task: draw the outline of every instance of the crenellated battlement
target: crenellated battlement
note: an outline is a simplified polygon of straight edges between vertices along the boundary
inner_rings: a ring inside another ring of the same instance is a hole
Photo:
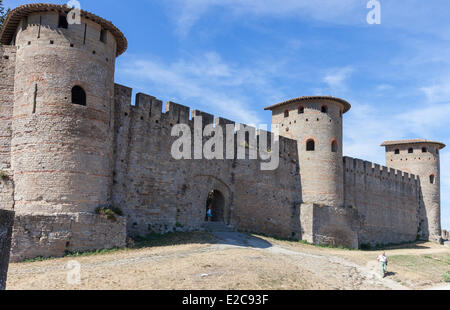
[[[426,226],[438,228],[439,214],[439,149],[418,145],[411,152],[405,148],[391,150],[397,157],[390,162],[395,169],[355,158],[343,157],[343,117],[351,105],[343,99],[326,96],[301,97],[266,108],[272,111],[273,132],[237,122],[171,101],[164,102],[154,96],[138,92],[133,105],[133,89],[114,83],[115,58],[126,50],[127,40],[113,24],[88,12],[81,11],[81,24],[65,24],[64,19],[70,8],[61,5],[31,4],[10,11],[0,36],[0,102],[2,109],[0,124],[0,168],[5,176],[0,187],[0,209],[13,209],[19,215],[15,231],[13,253],[15,257],[58,256],[67,252],[123,246],[127,237],[177,231],[184,232],[204,229],[207,206],[213,208],[214,220],[238,230],[259,233],[283,238],[302,239],[317,243],[345,244],[356,248],[357,243],[394,243],[415,241],[419,232],[427,240]],[[122,209],[124,217],[113,223],[95,213],[103,206],[113,206]],[[413,155],[421,153],[417,161]]]
[[[132,105],[132,89],[123,85],[115,84],[116,100],[118,104],[120,118],[118,123],[130,125],[139,128],[144,132],[150,129],[155,130],[155,129],[171,131],[171,128],[177,124],[186,124],[194,131],[195,119],[201,117],[203,129],[208,125],[219,126],[223,127],[223,135],[226,136],[227,132],[226,127],[232,125],[234,129],[235,140],[244,136],[247,142],[258,149],[262,146],[266,147],[270,150],[275,137],[273,132],[257,129],[256,127],[240,123],[221,117],[215,117],[214,115],[198,110],[191,110],[191,108],[174,102],[168,101],[163,106],[163,102],[155,97],[147,94],[141,93],[136,94],[135,105]],[[297,141],[279,135],[280,158],[288,158],[297,161]],[[260,144],[263,138],[267,139],[266,143]]]
[[[344,157],[344,165],[345,173],[351,173],[364,175],[373,177],[378,178],[384,180],[389,180],[402,183],[409,184],[418,185],[419,179],[416,175],[410,174],[406,172],[391,168],[367,161],[359,159],[348,157]]]

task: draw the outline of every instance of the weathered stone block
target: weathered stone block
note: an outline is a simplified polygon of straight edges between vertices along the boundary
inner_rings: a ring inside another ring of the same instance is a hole
[[[17,215],[14,226],[11,256],[11,261],[17,262],[38,257],[60,257],[64,255],[68,252],[81,252],[95,250],[117,248],[122,248],[126,246],[126,219],[122,217],[118,217],[113,221],[98,215],[86,213],[77,213],[73,214],[39,215]]]

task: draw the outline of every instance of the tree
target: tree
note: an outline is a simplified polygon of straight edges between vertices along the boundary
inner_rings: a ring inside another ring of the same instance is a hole
[[[6,10],[3,5],[3,0],[0,0],[0,30],[3,26],[3,24],[6,18],[10,11],[9,9]]]

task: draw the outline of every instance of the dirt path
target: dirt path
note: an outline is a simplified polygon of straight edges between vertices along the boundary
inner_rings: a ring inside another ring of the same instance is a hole
[[[380,289],[407,290],[408,288],[389,279],[382,279],[379,272],[377,264],[366,267],[363,267],[338,256],[317,254],[303,253],[290,250],[276,244],[271,244],[265,241],[245,234],[225,232],[217,232],[213,234],[219,239],[226,242],[229,247],[242,247],[246,248],[251,247],[279,255],[283,255],[292,258],[293,262],[308,270],[327,283],[331,286],[341,283],[334,289]],[[224,245],[218,245],[219,248],[224,248]]]
[[[205,242],[167,246],[158,246],[140,249],[118,251],[109,254],[72,258],[64,258],[31,263],[11,264],[7,284],[7,289],[149,289],[251,289],[308,289],[365,290],[369,289],[384,290],[405,290],[409,288],[389,278],[381,278],[376,262],[360,259],[365,255],[374,255],[358,251],[341,251],[330,249],[323,249],[292,242],[280,242],[266,238],[259,238],[245,234],[230,232],[214,232],[214,238],[208,237]],[[68,263],[75,260],[81,267],[81,282],[75,285],[67,283]],[[417,249],[399,249],[398,252],[417,254]],[[436,253],[440,252],[442,248],[427,248],[422,251]],[[436,288],[445,289],[449,287],[441,285]]]

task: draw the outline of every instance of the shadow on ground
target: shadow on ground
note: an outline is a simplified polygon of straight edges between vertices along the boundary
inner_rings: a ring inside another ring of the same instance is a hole
[[[273,246],[270,242],[247,234],[235,232],[211,232],[217,238],[216,244],[229,245],[229,246],[246,247],[264,249],[270,248]]]
[[[362,247],[361,251],[371,252],[372,251],[396,250],[407,249],[428,249],[432,248],[426,245],[424,245],[428,242],[424,242],[420,241],[420,242],[409,243],[389,245],[378,245],[374,247]]]
[[[391,277],[397,275],[397,273],[395,272],[387,272],[385,276],[387,277]]]
[[[157,234],[150,234],[145,237],[137,237],[129,241],[129,248],[137,249],[151,247],[158,247],[182,245],[193,244],[216,244],[240,247],[246,247],[264,249],[272,247],[272,244],[264,240],[244,233],[215,231],[216,232],[180,232],[164,234],[165,235]]]

